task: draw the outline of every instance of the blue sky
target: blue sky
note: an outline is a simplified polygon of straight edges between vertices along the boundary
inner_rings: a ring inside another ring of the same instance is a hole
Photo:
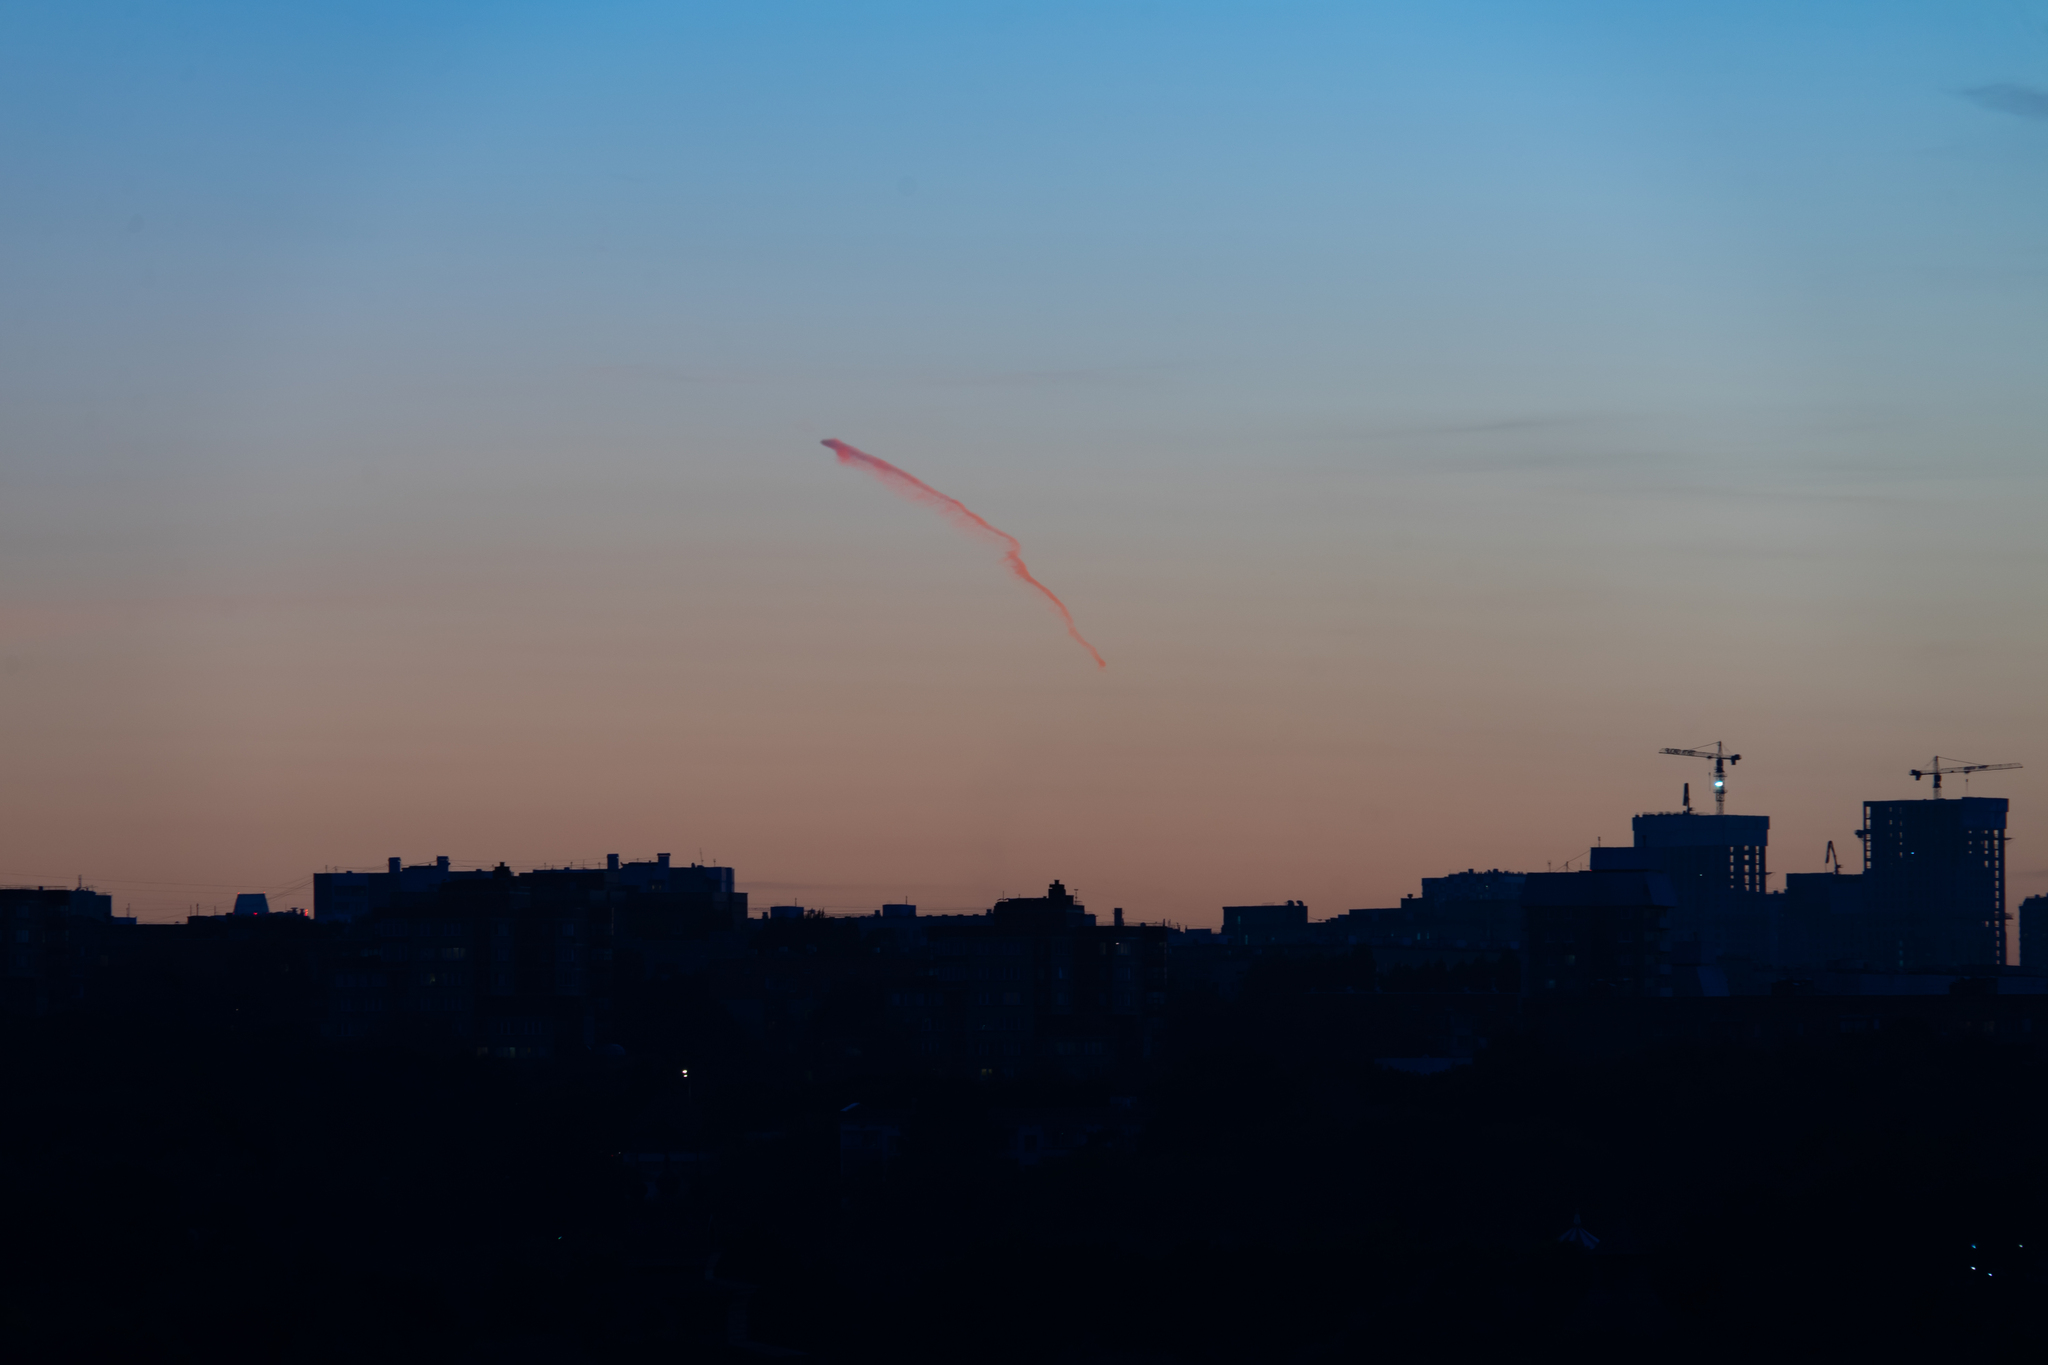
[[[190,879],[281,881],[446,823],[492,858],[708,828],[748,873],[856,904],[931,866],[939,897],[1075,873],[1190,920],[1231,898],[1377,904],[1451,863],[1561,858],[1675,785],[1648,751],[1745,733],[1794,866],[1936,747],[1991,761],[2040,757],[2048,245],[2048,3],[1970,5],[969,5],[9,6],[0,31],[0,649],[8,744],[34,779],[0,874],[142,876],[106,861],[109,844],[195,860]],[[825,435],[890,458],[1008,529],[1114,667],[1092,692],[1058,636],[974,552],[831,467]],[[614,772],[652,752],[741,797],[722,802],[595,785],[451,815],[489,755],[544,731],[527,773]],[[1243,794],[1113,820],[1159,781]],[[903,789],[849,834],[842,812],[878,769]],[[422,752],[413,806],[369,795]],[[1221,830],[1258,829],[1270,855],[1211,855]],[[2048,857],[2017,846],[2016,865],[2048,890]]]

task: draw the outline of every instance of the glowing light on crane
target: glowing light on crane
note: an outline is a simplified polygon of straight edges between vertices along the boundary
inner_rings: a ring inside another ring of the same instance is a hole
[[[1658,751],[1663,754],[1708,759],[1714,763],[1713,786],[1717,816],[1725,813],[1725,766],[1740,762],[1741,754],[1725,754],[1722,742],[1716,740],[1713,750],[1681,748],[1665,748]]]

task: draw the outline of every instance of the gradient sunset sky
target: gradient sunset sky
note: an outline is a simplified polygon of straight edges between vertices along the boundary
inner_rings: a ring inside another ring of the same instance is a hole
[[[1093,909],[1207,925],[1225,904],[1302,898],[1315,918],[1393,900],[1448,869],[1556,866],[1704,783],[1707,766],[1656,753],[1722,739],[1741,752],[1729,809],[1773,816],[1772,869],[1819,872],[1826,840],[1851,851],[1862,799],[1926,795],[1906,774],[1936,754],[2028,765],[1971,787],[2013,800],[2012,903],[2048,883],[2048,3],[1575,4],[194,4],[8,4],[0,30],[0,881],[95,884],[149,920],[256,891],[309,906],[311,871],[434,858],[526,866],[666,852],[732,864],[757,904],[965,909],[1063,877]],[[834,461],[827,437],[895,463],[1010,534],[1109,665],[1100,671],[994,549]]]

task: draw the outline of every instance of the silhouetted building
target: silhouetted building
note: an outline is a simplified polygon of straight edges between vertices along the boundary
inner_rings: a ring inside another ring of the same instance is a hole
[[[704,897],[707,904],[739,906],[744,919],[745,894],[734,891],[734,870],[729,867],[695,864],[673,864],[671,854],[661,852],[652,861],[622,862],[618,854],[607,855],[607,870],[615,875],[608,884],[649,893]]]
[[[1393,951],[1387,962],[1466,961],[1493,959],[1518,948],[1522,935],[1520,893],[1526,874],[1495,869],[1467,871],[1422,879],[1420,895],[1402,897],[1398,908],[1352,909],[1343,916],[1318,926],[1332,944],[1366,945],[1378,955]]]
[[[417,892],[398,891],[381,907],[346,921],[336,951],[327,1035],[339,1039],[385,1039],[507,1057],[538,1057],[594,1045],[609,1007],[615,904],[633,892],[608,885],[609,871],[546,870],[516,876],[503,864],[483,877],[444,878]]]
[[[2018,909],[2018,938],[2020,953],[2019,965],[2037,970],[2048,970],[2048,896],[2038,895],[2023,899]]]
[[[1777,916],[1779,944],[1775,965],[1810,970],[1868,965],[1876,960],[1879,951],[1862,875],[1831,873],[1787,874]]]
[[[274,1027],[282,1025],[314,1031],[322,1027],[328,1011],[333,930],[300,913],[194,915],[182,923],[139,924],[118,932],[108,942],[116,977],[113,1005],[150,1016],[203,1019],[236,1026]]]
[[[1281,905],[1223,906],[1223,934],[1226,940],[1243,946],[1298,944],[1307,941],[1308,915],[1306,903],[1290,900]]]
[[[106,943],[117,926],[111,912],[111,898],[83,888],[0,888],[0,968],[0,1010],[36,1016],[85,1008],[98,1004],[108,965]]]
[[[1524,993],[1535,998],[1672,995],[1668,949],[1668,922],[1678,903],[1668,876],[1659,871],[1597,870],[1571,873],[1529,874],[1521,889],[1521,902],[1525,913]]]
[[[326,1033],[336,1039],[380,1038],[465,1048],[504,1057],[535,1057],[589,1045],[608,1026],[615,982],[630,994],[703,971],[707,962],[731,951],[729,941],[746,922],[747,896],[735,890],[732,868],[674,864],[668,854],[629,863],[612,853],[603,869],[546,869],[515,876],[507,867],[459,872],[443,856],[431,864],[407,866],[392,857],[385,872],[315,874],[315,919],[340,928]]]
[[[1513,947],[1520,934],[1521,918],[1516,911],[1527,874],[1496,869],[1474,870],[1421,880],[1422,897],[1441,932],[1460,934],[1474,946]]]
[[[111,897],[81,886],[77,888],[0,888],[0,913],[10,905],[55,907],[66,913],[109,922],[113,921]]]
[[[1104,1076],[1149,1060],[1156,1052],[1166,1004],[1166,928],[1162,925],[1101,925],[1056,881],[1044,897],[999,900],[986,916],[946,917],[925,922],[926,966],[888,995],[889,1014],[934,1070],[988,1077],[1050,1072],[1076,1077]]]
[[[672,864],[669,854],[660,854],[653,862],[620,863],[616,855],[609,856],[605,887],[617,910],[614,951],[617,959],[615,979],[626,993],[701,972],[709,961],[731,954],[748,917],[748,895],[734,890],[734,869],[720,866]]]
[[[1665,874],[1676,900],[1670,916],[1670,951],[1681,995],[1692,991],[1691,981],[1718,978],[1731,963],[1766,964],[1776,960],[1771,901],[1765,894],[1769,816],[1703,815],[1688,812],[1639,814],[1632,821],[1634,844],[1629,848],[1597,848],[1590,851],[1591,871],[1655,871]]]
[[[2006,960],[2005,838],[2008,804],[2005,798],[1965,798],[1864,802],[1864,870],[1869,907],[1877,939],[1874,965],[1883,970],[2002,965]]]
[[[326,872],[314,874],[314,919],[324,922],[345,921],[361,918],[392,904],[401,894],[424,894],[451,880],[488,880],[492,874],[489,870],[452,871],[449,858],[442,856],[430,864],[404,866],[399,857],[390,857],[385,872]]]
[[[1412,899],[1419,899],[1424,942],[1432,946],[1493,950],[1517,948],[1522,930],[1520,896],[1527,874],[1491,869],[1484,871],[1472,869],[1438,878],[1422,878],[1420,898],[1403,898],[1404,909]]]
[[[1426,900],[1419,897],[1402,897],[1399,907],[1349,909],[1341,919],[1348,922],[1357,941],[1375,948],[1416,948],[1430,945],[1434,939],[1433,926],[1429,919]]]

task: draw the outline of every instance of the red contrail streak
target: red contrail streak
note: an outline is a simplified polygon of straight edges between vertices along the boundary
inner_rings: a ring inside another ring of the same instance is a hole
[[[1004,549],[1004,560],[1010,571],[1053,604],[1073,639],[1085,648],[1100,668],[1106,668],[1106,661],[1079,632],[1065,603],[1031,574],[1021,557],[1019,541],[994,527],[957,500],[943,494],[897,467],[836,439],[827,439],[821,443],[834,451],[840,463],[867,472],[891,490],[911,500],[933,507],[963,530],[998,542]]]

